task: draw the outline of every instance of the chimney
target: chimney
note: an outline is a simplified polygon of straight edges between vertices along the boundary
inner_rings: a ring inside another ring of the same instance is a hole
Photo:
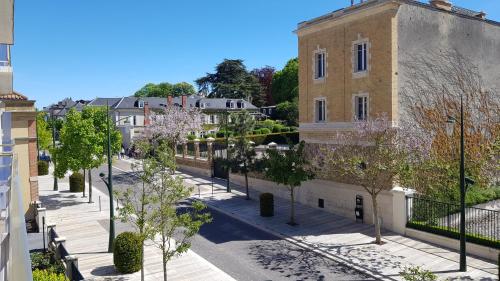
[[[436,8],[448,11],[451,11],[452,7],[452,3],[448,0],[431,0],[430,3],[430,5]]]
[[[144,126],[149,126],[150,124],[150,110],[148,102],[144,102]]]
[[[484,20],[486,19],[486,13],[483,11],[482,11],[475,16],[477,17]]]
[[[170,94],[168,97],[167,95],[167,104],[168,106],[172,106],[173,104],[173,98]]]
[[[181,99],[182,101],[182,108],[187,108],[187,97],[186,95],[182,95]]]

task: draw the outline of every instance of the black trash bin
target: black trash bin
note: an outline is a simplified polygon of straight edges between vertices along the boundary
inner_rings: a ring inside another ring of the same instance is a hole
[[[262,193],[260,196],[260,215],[264,217],[272,217],[274,214],[274,198],[273,194],[269,193]]]

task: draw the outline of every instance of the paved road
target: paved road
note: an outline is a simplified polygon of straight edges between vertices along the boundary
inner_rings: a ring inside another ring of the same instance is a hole
[[[370,280],[369,278],[345,266],[339,265],[312,252],[298,247],[275,236],[232,218],[214,210],[210,210],[213,217],[213,222],[202,227],[200,232],[192,241],[192,250],[237,280],[247,281],[274,280]],[[113,181],[115,189],[123,190],[137,184],[135,178],[118,169],[113,169]],[[107,173],[107,169],[103,166],[93,172],[94,186],[107,193],[106,188],[97,175],[101,172]],[[127,168],[121,165],[122,170]]]

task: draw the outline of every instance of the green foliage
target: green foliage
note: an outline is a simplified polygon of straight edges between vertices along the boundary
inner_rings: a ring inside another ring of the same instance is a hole
[[[269,193],[262,193],[260,196],[260,215],[264,217],[272,217],[274,214],[274,198],[273,194]]]
[[[447,237],[459,240],[460,236],[459,231],[455,229],[447,229],[446,227],[428,224],[428,222],[421,222],[413,221],[411,222],[407,222],[406,226],[415,229]],[[473,243],[493,248],[500,249],[500,240],[493,240],[487,237],[479,235],[466,234],[466,238],[467,242]]]
[[[267,128],[261,128],[260,130],[260,134],[265,134],[263,135],[271,134],[271,130]]]
[[[186,82],[182,82],[174,84],[171,84],[167,82],[157,84],[149,83],[144,86],[133,95],[139,97],[163,97],[172,96],[191,95],[196,93],[194,87],[190,84]]]
[[[71,109],[66,116],[66,120],[63,124],[60,134],[60,145],[57,149],[52,151],[57,161],[57,165],[55,175],[60,178],[69,170],[77,171],[81,169],[90,169],[98,167],[105,161],[107,152],[107,122],[110,122],[110,127],[111,145],[112,153],[118,152],[121,147],[121,133],[115,128],[114,123],[108,116],[104,107],[87,107],[81,112]]]
[[[48,175],[49,171],[49,163],[46,161],[38,161],[38,175],[41,176]]]
[[[69,177],[70,192],[82,192],[84,188],[84,177],[81,173],[75,172]]]
[[[281,103],[279,103],[276,107],[276,118],[279,120],[283,120],[289,126],[297,126],[298,124],[299,111],[298,106],[298,101],[299,100],[295,99],[291,102],[289,101],[285,101]]]
[[[191,135],[187,135],[187,139],[190,140],[192,140],[196,139],[196,135],[190,134]]]
[[[56,273],[45,270],[41,270],[37,269],[33,271],[33,281],[69,281],[69,279],[62,273]]]
[[[249,72],[247,70],[242,60],[232,60],[224,59],[221,63],[216,66],[216,73],[209,73],[205,76],[200,78],[195,81],[200,91],[208,94],[208,96],[218,98],[223,98],[246,99],[251,98],[256,101],[261,102],[262,98],[261,86],[257,78]]]
[[[401,272],[400,273],[404,280],[407,281],[433,281],[437,280],[437,276],[433,273],[420,267],[416,266],[417,267],[407,267]]]
[[[136,272],[141,269],[141,263],[143,254],[142,249],[142,237],[132,232],[123,232],[116,237],[114,241],[113,248],[113,262],[117,270],[121,273],[131,273]]]
[[[37,119],[37,129],[38,145],[40,150],[46,150],[50,148],[52,144],[52,129],[49,125],[49,123],[45,120],[48,116],[46,112],[39,111],[41,112],[37,112],[36,121]]]
[[[46,271],[50,273],[57,273],[55,274],[65,273],[65,268],[61,261],[56,259],[53,252],[48,251],[44,253],[42,252],[30,252],[31,265],[32,271],[37,270],[42,270]]]
[[[298,58],[295,58],[288,61],[285,67],[281,70],[276,72],[273,77],[272,86],[272,97],[275,103],[279,104],[286,101],[290,101],[298,98],[298,73],[299,65]]]
[[[278,124],[273,125],[272,130],[273,133],[277,133],[281,132],[281,129],[285,127],[284,126],[280,124],[276,123]]]

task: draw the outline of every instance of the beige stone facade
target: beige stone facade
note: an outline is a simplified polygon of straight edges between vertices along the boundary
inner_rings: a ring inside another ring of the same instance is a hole
[[[322,142],[328,142],[331,134],[337,130],[348,129],[355,118],[354,96],[366,96],[368,100],[368,118],[372,118],[378,114],[387,113],[391,120],[397,119],[397,26],[397,6],[390,2],[372,9],[350,14],[335,20],[326,20],[311,26],[300,27],[297,32],[299,39],[299,116],[301,139]],[[355,71],[356,50],[355,45],[360,42],[367,43],[367,69],[360,74]],[[314,73],[316,64],[314,55],[317,50],[324,50],[326,54],[326,74],[324,79],[315,79]],[[326,119],[323,123],[315,121],[315,103],[316,99],[326,99]]]

